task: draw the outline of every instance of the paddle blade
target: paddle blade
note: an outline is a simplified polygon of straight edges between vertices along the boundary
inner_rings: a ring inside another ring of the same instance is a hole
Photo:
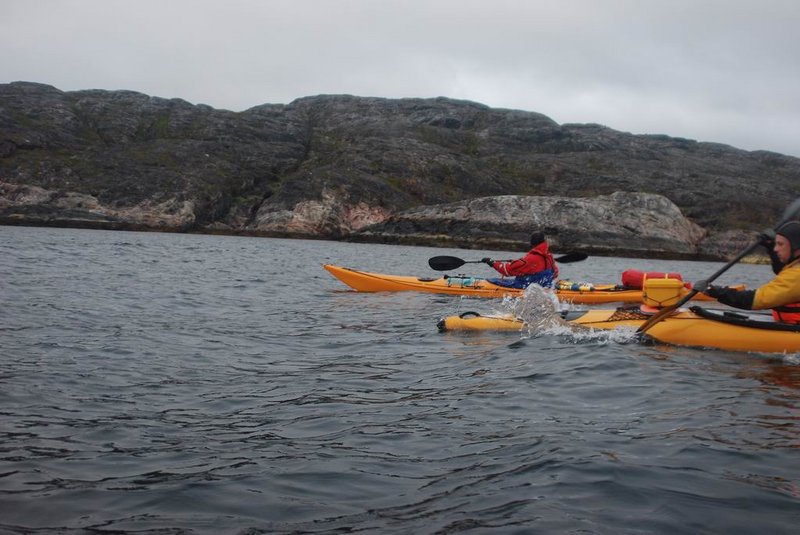
[[[588,254],[579,252],[571,252],[554,259],[557,263],[570,263],[582,261],[588,258]]]
[[[466,263],[463,259],[452,256],[437,256],[429,259],[428,263],[431,268],[438,271],[445,271],[459,268]]]

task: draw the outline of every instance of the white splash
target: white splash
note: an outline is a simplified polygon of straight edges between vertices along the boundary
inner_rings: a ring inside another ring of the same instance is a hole
[[[620,327],[612,329],[597,329],[581,327],[579,325],[569,324],[572,328],[570,332],[548,333],[546,334],[557,334],[566,336],[572,341],[576,343],[592,343],[604,345],[611,344],[624,344],[636,342],[639,338],[635,328],[631,327]]]
[[[504,304],[511,314],[525,322],[529,331],[537,332],[546,328],[564,323],[560,316],[561,304],[553,291],[544,288],[536,284],[532,284],[525,291],[522,297],[516,298],[504,298]]]
[[[564,320],[562,316],[562,312],[582,309],[578,306],[568,303],[560,302],[553,291],[534,284],[528,287],[521,298],[505,297],[501,305],[505,313],[511,314],[525,323],[527,335],[533,337],[548,335],[566,337],[574,343],[626,344],[637,340],[636,328],[620,328],[608,330],[587,328]]]
[[[795,365],[800,365],[800,353],[788,353],[783,355],[783,360],[786,364]]]

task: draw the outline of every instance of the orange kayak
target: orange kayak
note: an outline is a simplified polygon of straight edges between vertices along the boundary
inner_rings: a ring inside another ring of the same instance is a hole
[[[481,297],[521,297],[526,290],[505,287],[491,283],[485,279],[461,276],[446,276],[435,278],[423,278],[367,272],[344,267],[327,264],[323,267],[336,278],[351,288],[360,292],[388,292],[409,291]],[[618,302],[634,303],[642,301],[643,293],[641,289],[631,289],[612,284],[602,284],[600,285],[575,285],[579,289],[555,289],[554,292],[560,301],[581,304],[600,304]],[[713,299],[699,293],[693,299],[713,302]]]
[[[714,348],[727,350],[772,353],[791,353],[800,352],[800,326],[775,323],[769,313],[753,311],[737,311],[708,309],[694,306],[688,309],[681,309],[648,328],[645,337],[663,343],[685,346]],[[595,309],[584,311],[565,311],[560,314],[567,323],[589,329],[606,330],[625,328],[633,331],[642,325],[653,314],[636,307],[629,306],[612,310]],[[443,318],[437,325],[440,331],[519,331],[526,326],[523,321],[508,315],[483,315],[473,312],[467,312],[460,315]]]

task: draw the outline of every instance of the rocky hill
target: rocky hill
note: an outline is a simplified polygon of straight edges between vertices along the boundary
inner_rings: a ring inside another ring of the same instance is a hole
[[[520,246],[531,225],[543,225],[559,244],[589,247],[609,255],[632,250],[661,256],[720,257],[734,250],[758,229],[770,227],[800,191],[800,159],[769,152],[747,152],[723,145],[657,135],[634,135],[591,124],[558,124],[544,115],[448,99],[381,99],[338,95],[301,98],[287,105],[265,104],[239,113],[126,91],[62,91],[39,83],[0,84],[0,224],[43,224],[105,228],[244,233],[259,235],[491,246]],[[660,225],[665,239],[655,239]]]

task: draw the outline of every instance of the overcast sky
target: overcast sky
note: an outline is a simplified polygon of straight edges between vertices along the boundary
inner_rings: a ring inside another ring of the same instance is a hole
[[[770,150],[800,157],[800,0],[349,0],[0,0],[0,83],[22,80],[49,84],[65,91],[84,89],[125,89],[238,111],[266,103],[288,103],[299,97],[323,94],[346,94],[394,98],[443,96],[474,101],[494,107],[541,112],[559,123],[595,123],[638,134],[661,134],[729,144],[747,150]]]

